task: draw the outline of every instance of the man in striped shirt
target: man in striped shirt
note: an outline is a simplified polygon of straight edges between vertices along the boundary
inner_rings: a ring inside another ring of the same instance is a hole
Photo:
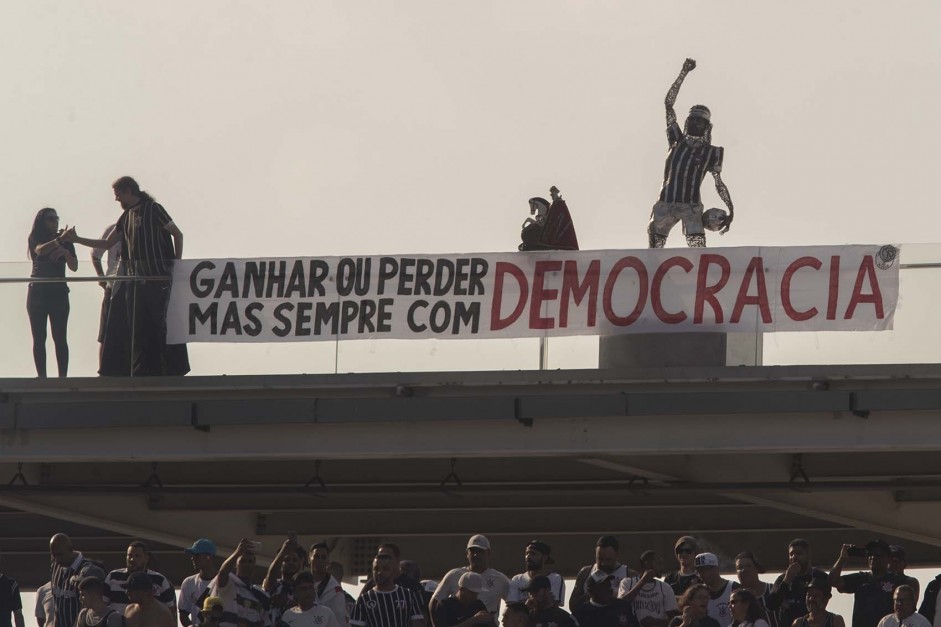
[[[59,533],[53,536],[50,541],[51,564],[50,569],[50,582],[52,601],[52,609],[45,623],[46,627],[73,627],[81,608],[78,593],[78,586],[82,577],[91,574],[90,570],[96,568],[92,562],[84,557],[82,553],[74,551],[71,540],[67,535]]]
[[[148,569],[148,564],[151,558],[150,554],[144,542],[136,539],[129,544],[126,555],[127,568],[112,570],[105,579],[105,599],[113,609],[121,613],[130,603],[127,586],[129,578],[135,573],[139,572],[147,575],[152,584],[154,598],[165,605],[176,617],[176,604],[174,587],[165,576],[155,571]]]
[[[251,549],[252,543],[249,539],[242,539],[234,551],[221,566],[216,577],[209,586],[208,596],[220,598],[223,602],[223,613],[220,627],[269,627],[270,596],[260,587],[252,584],[257,559]]]
[[[415,594],[395,584],[392,560],[391,556],[382,555],[374,558],[372,567],[375,584],[374,588],[360,595],[354,607],[353,614],[350,620],[350,624],[357,627],[425,627],[426,623],[419,600]]]
[[[166,315],[170,289],[169,279],[174,261],[182,257],[183,234],[165,209],[143,190],[133,178],[124,175],[113,183],[113,191],[123,210],[111,235],[103,239],[88,239],[77,236],[74,227],[66,232],[63,239],[94,248],[109,249],[119,242],[123,243],[122,257],[127,273],[141,279],[128,284],[127,304],[132,340],[131,369],[133,376],[182,375],[190,371],[185,345],[166,345]]]
[[[722,234],[728,231],[734,215],[734,211],[730,195],[720,176],[725,149],[711,144],[711,114],[708,108],[702,105],[692,106],[683,131],[678,125],[674,105],[681,86],[687,74],[697,66],[693,59],[686,59],[682,70],[670,89],[665,100],[668,141],[670,148],[666,161],[663,184],[658,201],[654,205],[648,227],[649,248],[664,248],[670,230],[678,223],[682,223],[688,246],[693,247],[705,247],[706,243],[702,216],[703,208],[700,197],[700,187],[706,172],[712,173],[718,194],[730,211],[721,227]]]

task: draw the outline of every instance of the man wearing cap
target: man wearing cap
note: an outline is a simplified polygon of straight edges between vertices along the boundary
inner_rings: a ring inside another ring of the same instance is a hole
[[[94,564],[80,552],[74,551],[71,540],[66,534],[57,533],[50,540],[50,555],[51,559],[50,574],[51,593],[53,600],[53,610],[47,618],[46,627],[74,627],[80,608],[78,594],[78,585],[82,577],[92,573],[87,570]],[[105,577],[102,571],[99,576]]]
[[[329,607],[317,604],[315,600],[315,586],[314,579],[310,572],[305,571],[297,574],[295,578],[293,595],[298,605],[286,609],[282,615],[279,625],[289,627],[342,627],[335,615]]]
[[[536,575],[523,591],[529,593],[529,599],[527,603],[531,609],[530,626],[535,627],[578,627],[578,623],[574,620],[570,614],[559,607],[551,591],[551,583],[548,577],[544,575]]]
[[[703,207],[700,197],[700,187],[707,171],[713,174],[718,194],[730,211],[723,221],[723,233],[728,231],[734,215],[734,211],[730,195],[721,178],[724,149],[711,144],[711,114],[708,108],[702,105],[697,105],[691,108],[683,130],[678,125],[674,105],[685,76],[697,66],[694,59],[686,59],[681,72],[669,90],[665,100],[668,143],[670,147],[665,166],[664,178],[660,195],[652,210],[648,230],[650,248],[664,248],[670,230],[680,221],[689,247],[705,247],[706,241],[702,217]]]
[[[204,597],[210,583],[217,573],[214,559],[217,551],[215,544],[210,539],[197,539],[192,546],[183,550],[191,560],[195,574],[185,578],[181,584],[178,601],[178,610],[180,622],[183,627],[188,627],[199,622],[199,613],[201,609],[200,599]]]
[[[86,576],[79,582],[79,598],[83,608],[80,612],[75,627],[123,627],[124,623],[123,614],[110,607],[103,598],[105,588],[103,580],[96,576]]]
[[[435,627],[472,627],[476,625],[485,625],[491,627],[495,627],[495,621],[493,616],[487,609],[478,597],[483,588],[483,579],[480,574],[473,572],[464,572],[459,579],[459,588],[457,592],[437,605],[434,623]]]
[[[198,623],[200,627],[219,627],[222,620],[224,611],[223,608],[224,602],[221,598],[212,596],[206,596],[203,600],[198,616]]]
[[[518,574],[511,578],[509,592],[506,600],[508,603],[524,600],[524,596],[521,591],[528,586],[532,578],[537,575],[546,575],[552,584],[551,591],[557,603],[563,603],[565,596],[565,585],[563,577],[547,567],[552,563],[550,546],[546,543],[538,540],[533,540],[526,546],[524,557],[526,572]]]
[[[788,627],[796,620],[808,613],[806,602],[806,590],[811,584],[825,586],[828,597],[830,592],[827,573],[812,566],[812,555],[810,543],[803,539],[797,538],[788,543],[788,566],[784,573],[776,579],[767,598],[767,609],[776,616],[776,624],[780,627]]]
[[[615,598],[611,583],[614,577],[602,571],[596,571],[589,576],[588,587],[590,597],[588,602],[580,604],[572,613],[575,619],[580,627],[639,627],[631,603]]]
[[[671,586],[676,597],[681,596],[690,586],[701,583],[695,569],[695,556],[698,552],[698,542],[692,536],[682,536],[676,541],[674,550],[679,569],[665,575],[664,582]]]
[[[698,554],[695,559],[695,566],[698,574],[703,583],[710,589],[710,600],[708,606],[708,615],[718,622],[720,626],[730,625],[732,618],[729,608],[729,602],[732,591],[739,587],[738,583],[722,578],[718,570],[719,563],[716,554],[706,552]]]
[[[819,579],[808,580],[805,592],[805,599],[804,603],[807,610],[806,614],[798,617],[789,625],[783,625],[780,627],[845,627],[845,622],[842,616],[827,611],[827,606],[832,595],[831,587],[827,581]]]
[[[156,600],[154,596],[154,585],[152,579],[146,572],[136,571],[131,574],[126,583],[126,589],[129,603],[123,610],[126,627],[177,627],[173,612],[164,604]]]
[[[917,601],[920,591],[920,584],[918,580],[913,577],[905,575],[905,570],[907,567],[907,561],[905,548],[899,544],[889,545],[888,570],[901,577],[905,580],[905,585],[911,586],[915,593],[915,597]]]
[[[569,601],[569,609],[574,610],[579,605],[589,600],[588,583],[590,575],[597,571],[601,571],[606,574],[614,575],[611,581],[612,589],[616,593],[621,580],[625,577],[638,574],[619,562],[619,540],[615,537],[610,535],[600,536],[596,543],[595,554],[595,563],[585,566],[578,572]]]
[[[443,577],[434,593],[429,607],[431,615],[434,616],[437,604],[441,602],[458,591],[460,577],[466,572],[475,572],[481,575],[483,579],[483,587],[478,596],[490,613],[495,614],[499,611],[501,601],[506,599],[509,591],[510,583],[506,575],[490,567],[489,562],[491,551],[489,540],[484,535],[476,534],[469,539],[466,550],[468,566],[452,569]]]
[[[896,587],[905,583],[904,579],[888,570],[889,545],[881,540],[873,540],[865,545],[870,572],[860,572],[848,575],[842,575],[843,566],[854,546],[849,544],[843,545],[838,559],[829,574],[829,583],[840,592],[854,594],[853,627],[876,627],[882,618],[894,610],[893,592]]]
[[[653,551],[645,551],[640,557],[640,565],[643,572],[642,576],[626,577],[620,582],[618,598],[631,603],[637,620],[641,627],[666,627],[674,616],[680,615],[676,597],[671,586],[657,579],[662,573],[663,559]]]
[[[391,557],[386,555],[378,555],[373,559],[372,572],[376,585],[373,589],[361,594],[357,600],[349,623],[356,627],[425,627],[426,621],[418,598],[414,593],[395,584]]]
[[[877,627],[932,627],[931,622],[920,614],[916,613],[916,591],[906,584],[901,584],[895,588],[893,595],[894,607],[893,613],[887,615],[880,620]]]

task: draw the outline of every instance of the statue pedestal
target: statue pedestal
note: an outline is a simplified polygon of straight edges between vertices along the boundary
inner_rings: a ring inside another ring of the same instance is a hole
[[[718,366],[753,366],[762,364],[762,333],[728,333],[713,332],[709,333],[669,333],[633,334],[599,337],[599,368]]]

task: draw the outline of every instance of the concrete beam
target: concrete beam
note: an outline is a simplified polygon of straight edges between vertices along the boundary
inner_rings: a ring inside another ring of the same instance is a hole
[[[186,461],[290,459],[477,458],[571,455],[584,456],[731,453],[737,454],[941,451],[941,439],[923,437],[937,426],[937,413],[922,411],[875,412],[865,419],[842,412],[818,412],[799,414],[769,414],[750,420],[734,415],[677,415],[648,418],[536,419],[531,429],[513,420],[377,423],[366,428],[360,424],[284,424],[275,429],[267,425],[237,425],[214,427],[208,433],[186,428],[144,426],[132,429],[45,429],[5,431],[0,442],[0,453],[6,460],[28,462],[107,461]]]

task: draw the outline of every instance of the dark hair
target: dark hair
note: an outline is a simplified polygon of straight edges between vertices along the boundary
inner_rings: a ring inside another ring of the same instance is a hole
[[[655,551],[651,550],[647,550],[642,553],[640,557],[640,565],[642,569],[646,569],[646,566],[650,565],[652,562],[658,555]]]
[[[310,547],[309,552],[312,553],[317,549],[320,548],[326,549],[329,553],[329,547],[326,542],[322,541],[314,544]]]
[[[747,623],[753,623],[759,619],[765,618],[764,613],[754,594],[750,592],[747,588],[741,587],[731,591],[730,600],[736,597],[748,603],[748,609],[746,615],[745,620],[741,622],[733,620],[730,627],[736,627],[744,622]]]
[[[619,542],[617,538],[611,535],[606,535],[600,537],[595,545],[600,548],[610,547],[617,551],[619,550]]]
[[[140,548],[146,557],[147,559],[145,570],[155,570],[157,562],[155,558],[144,541],[139,539],[135,539],[128,544],[128,548]]]
[[[506,605],[505,613],[520,613],[529,614],[529,609],[527,605],[523,602],[513,602]]]
[[[402,560],[400,563],[400,568],[403,574],[420,581],[422,579],[420,565],[415,560]]]
[[[79,591],[92,591],[100,594],[104,594],[104,582],[99,577],[89,576],[81,580],[78,587]]]
[[[738,561],[742,559],[747,559],[751,560],[755,567],[758,574],[762,574],[766,572],[766,570],[763,566],[757,559],[751,551],[746,550],[741,552],[735,557],[735,561]]]
[[[150,200],[154,200],[152,196],[142,190],[136,180],[129,176],[123,176],[114,181],[112,187],[114,190],[127,191],[139,197],[145,201]]]
[[[29,235],[28,244],[28,253],[31,260],[35,254],[33,247],[48,242],[56,237],[57,233],[54,229],[50,229],[46,223],[46,217],[50,212],[57,213],[55,208],[45,207],[37,212]]]
[[[693,585],[686,589],[684,593],[680,597],[678,601],[678,606],[681,610],[690,604],[691,601],[695,594],[701,590],[706,592],[711,598],[711,592],[705,584],[700,584]]]
[[[295,576],[293,581],[295,585],[305,582],[311,583],[312,584],[316,583],[314,579],[313,574],[309,571],[304,570],[297,573]]]
[[[392,554],[396,560],[400,559],[401,552],[400,547],[396,544],[387,542],[379,545],[379,549],[388,549]]]
[[[788,546],[789,549],[793,547],[798,547],[810,550],[810,544],[806,539],[796,538],[789,543]]]
[[[308,555],[306,550],[302,546],[298,546],[295,550],[296,554],[300,560],[302,568],[307,565],[308,561]]]

